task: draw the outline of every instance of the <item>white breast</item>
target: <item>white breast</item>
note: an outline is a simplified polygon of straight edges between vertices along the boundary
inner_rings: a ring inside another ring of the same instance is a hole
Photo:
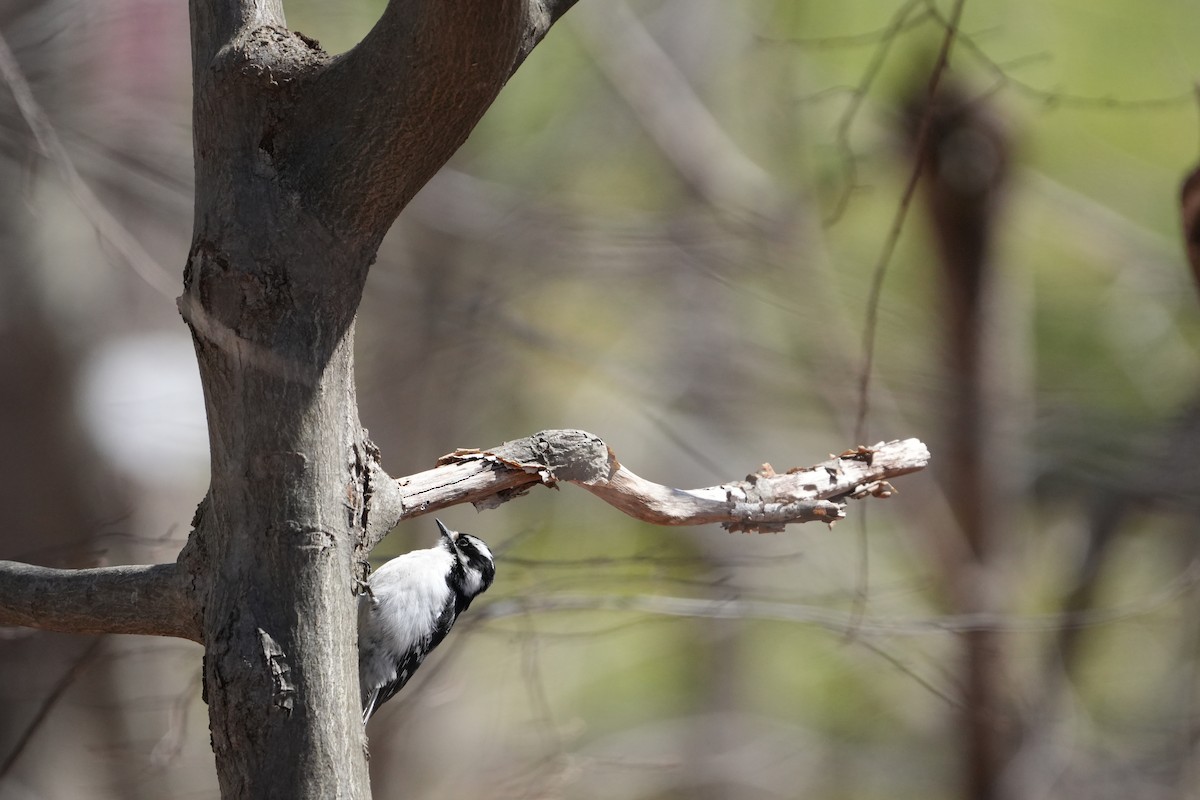
[[[376,654],[405,654],[430,633],[449,596],[446,576],[451,568],[453,556],[441,546],[407,553],[386,563],[371,576],[370,584],[374,599],[366,594],[360,596],[359,615],[360,646]],[[360,663],[360,677],[365,692],[392,681],[396,676],[395,658],[376,658]]]

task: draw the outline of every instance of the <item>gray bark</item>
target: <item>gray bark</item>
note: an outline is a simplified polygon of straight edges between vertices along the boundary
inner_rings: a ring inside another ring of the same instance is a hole
[[[196,224],[179,309],[192,328],[209,417],[212,484],[180,563],[194,581],[206,650],[205,687],[222,792],[229,797],[366,797],[369,793],[357,704],[353,581],[371,523],[372,478],[377,455],[359,423],[353,380],[353,326],[367,271],[384,235],[401,209],[462,143],[522,58],[571,2],[527,5],[523,0],[393,0],[362,43],[336,60],[286,27],[280,2],[192,0]]]

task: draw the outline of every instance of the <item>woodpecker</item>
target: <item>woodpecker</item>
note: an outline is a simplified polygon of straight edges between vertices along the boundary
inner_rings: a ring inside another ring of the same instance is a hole
[[[410,552],[388,561],[370,577],[367,590],[359,599],[359,666],[364,725],[380,706],[400,691],[432,650],[445,638],[459,615],[466,610],[474,598],[490,586],[495,576],[494,559],[488,546],[478,537],[448,529],[440,520],[436,520],[440,533],[440,540],[434,547]]]

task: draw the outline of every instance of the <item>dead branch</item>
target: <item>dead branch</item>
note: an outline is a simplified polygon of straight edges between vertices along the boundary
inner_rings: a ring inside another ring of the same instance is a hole
[[[553,486],[561,481],[576,484],[632,517],[660,525],[684,526],[720,522],[730,531],[780,532],[787,523],[822,521],[830,524],[845,517],[846,501],[870,496],[887,497],[895,491],[887,480],[925,468],[930,456],[925,444],[914,438],[852,449],[814,466],[777,473],[769,464],[744,479],[698,489],[677,489],[648,481],[622,466],[603,440],[587,432],[575,430],[548,430],[486,450],[461,449],[442,457],[437,468],[399,479],[387,488],[388,498],[378,496],[373,499],[391,510],[373,510],[396,522],[466,501],[480,508],[492,508],[538,484]]]
[[[539,485],[554,486],[563,481],[578,485],[630,516],[654,524],[677,526],[721,523],[730,531],[782,532],[786,524],[819,521],[831,524],[845,517],[846,503],[852,499],[890,496],[894,491],[889,479],[925,468],[930,456],[922,441],[911,439],[857,447],[814,466],[778,473],[768,464],[746,478],[700,489],[677,489],[646,480],[621,465],[602,439],[579,430],[548,430],[486,450],[461,449],[443,457],[435,469],[392,480],[374,463],[371,477],[369,546],[376,544],[397,522],[468,501],[481,509],[494,507]],[[79,633],[125,633],[172,636],[202,641],[195,599],[175,563],[66,571],[0,560],[0,625],[16,625]]]

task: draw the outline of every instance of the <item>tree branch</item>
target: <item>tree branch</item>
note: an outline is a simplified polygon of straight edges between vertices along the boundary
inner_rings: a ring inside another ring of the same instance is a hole
[[[575,0],[390,0],[375,26],[352,50],[334,58],[324,52],[316,41],[287,29],[280,0],[192,0],[197,178],[228,182],[227,165],[235,161],[257,176],[295,212],[297,203],[365,264],[372,260],[377,246],[403,207],[458,149],[518,66]],[[235,107],[246,122],[236,131],[209,123]],[[246,199],[252,208],[265,203],[258,194]],[[198,219],[211,213],[200,207]]]
[[[180,573],[175,564],[135,565],[75,570],[56,569],[0,560],[0,625],[15,625],[73,633],[120,633],[171,636],[202,642],[201,630]]]
[[[364,234],[377,244],[401,210],[464,141],[517,67],[575,0],[390,0],[379,21],[357,46],[333,60],[320,53],[315,79],[298,81],[305,86],[299,98],[263,136],[286,181],[335,231]]]
[[[380,20],[358,45],[323,68],[302,102],[295,105],[279,127],[275,153],[289,184],[301,192],[306,206],[319,210],[323,219],[337,231],[364,234],[377,244],[406,203],[458,149],[510,76],[522,38],[525,4],[524,0],[390,0]]]
[[[578,430],[549,430],[487,450],[459,450],[442,458],[437,468],[399,479],[391,479],[376,464],[373,468],[367,548],[375,546],[397,522],[465,502],[487,509],[522,494],[535,485],[576,484],[634,518],[662,525],[684,526],[720,522],[730,531],[782,531],[787,523],[819,521],[831,524],[845,517],[846,502],[871,496],[888,497],[895,491],[887,480],[925,468],[930,456],[924,444],[914,438],[855,448],[814,466],[779,474],[767,465],[745,479],[699,489],[677,489],[646,480],[621,465],[602,439]],[[120,633],[172,636],[199,641],[203,639],[193,601],[175,564],[121,566],[79,570],[60,570],[0,560],[0,625],[16,625],[76,633]]]
[[[699,489],[677,489],[645,480],[621,465],[604,442],[590,433],[574,430],[549,430],[487,450],[459,450],[442,458],[437,468],[393,481],[372,498],[377,525],[369,543],[371,547],[397,522],[467,501],[479,508],[494,507],[538,484],[552,486],[562,481],[577,484],[630,516],[655,524],[681,526],[720,522],[730,531],[782,531],[787,523],[820,521],[832,524],[845,516],[846,501],[870,496],[889,497],[894,491],[887,479],[925,468],[930,455],[921,441],[912,439],[856,448],[814,466],[779,474],[767,465],[745,479]]]

